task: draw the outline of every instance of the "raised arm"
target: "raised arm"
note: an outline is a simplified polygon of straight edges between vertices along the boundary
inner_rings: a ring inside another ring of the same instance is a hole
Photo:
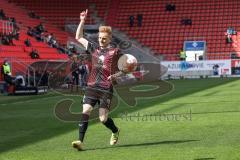
[[[78,42],[82,45],[83,45],[83,46],[87,51],[88,43],[87,38],[86,40],[83,36],[83,29],[85,21],[87,16],[88,11],[86,8],[86,11],[81,12],[80,15],[80,22],[76,32],[76,37],[75,37]]]

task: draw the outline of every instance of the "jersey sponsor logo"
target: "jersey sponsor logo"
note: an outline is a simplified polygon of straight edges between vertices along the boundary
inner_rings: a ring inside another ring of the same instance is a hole
[[[104,63],[105,58],[102,54],[98,59],[98,64],[102,66]]]

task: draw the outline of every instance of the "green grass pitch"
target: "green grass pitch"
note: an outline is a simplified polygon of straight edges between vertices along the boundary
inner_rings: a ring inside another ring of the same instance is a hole
[[[135,159],[140,160],[209,160],[213,159],[220,160],[240,160],[240,80],[236,78],[221,78],[219,79],[177,80],[170,81],[174,86],[175,90],[168,94],[150,99],[138,98],[138,106],[130,108],[121,102],[118,107],[110,116],[114,118],[115,122],[121,129],[119,144],[113,147],[109,145],[110,133],[103,125],[97,122],[91,122],[85,140],[85,151],[80,152],[75,150],[71,147],[71,141],[76,140],[78,136],[78,126],[77,122],[63,122],[56,118],[54,114],[54,107],[56,103],[65,98],[75,99],[75,102],[72,107],[72,111],[77,112],[81,112],[81,98],[78,96],[65,96],[54,93],[48,93],[47,95],[31,96],[0,96],[0,160],[109,160],[131,160]],[[154,117],[148,115],[159,115]]]

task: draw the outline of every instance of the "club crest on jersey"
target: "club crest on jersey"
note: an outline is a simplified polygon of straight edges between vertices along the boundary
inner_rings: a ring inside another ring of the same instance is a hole
[[[98,64],[103,65],[105,57],[102,55],[101,55],[98,60]]]

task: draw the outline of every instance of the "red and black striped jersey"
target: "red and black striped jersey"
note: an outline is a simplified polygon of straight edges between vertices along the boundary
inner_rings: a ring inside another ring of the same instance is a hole
[[[112,83],[110,79],[109,81],[108,78],[109,76],[114,74],[119,71],[118,66],[118,60],[122,54],[121,54],[119,49],[117,48],[111,47],[105,48],[107,49],[94,48],[92,44],[90,42],[88,45],[88,50],[91,54],[92,52],[92,67],[88,80],[88,86],[91,87],[98,88],[109,89],[112,87]]]

